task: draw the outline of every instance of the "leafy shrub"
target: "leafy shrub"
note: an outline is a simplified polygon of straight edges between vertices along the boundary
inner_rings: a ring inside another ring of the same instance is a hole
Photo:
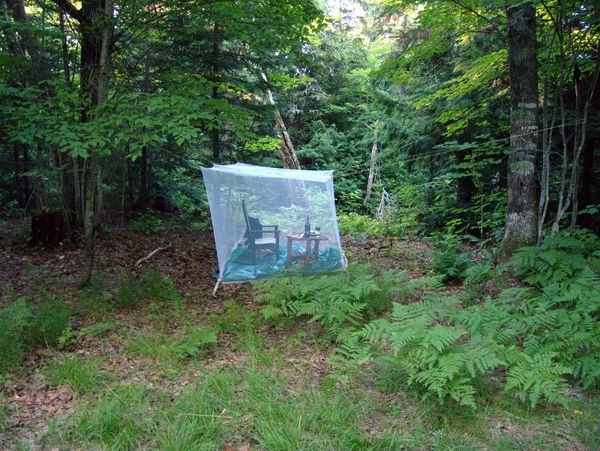
[[[130,226],[130,229],[135,232],[147,235],[154,235],[160,232],[164,225],[162,220],[156,213],[149,209],[141,214],[138,218],[133,221]]]
[[[350,235],[358,239],[366,239],[367,237],[380,236],[385,232],[383,223],[366,215],[361,215],[357,213],[350,213],[346,214],[342,213],[338,215],[338,224],[340,232],[346,234]]]
[[[28,339],[33,347],[41,345],[49,347],[53,347],[57,346],[64,331],[69,327],[70,321],[70,308],[64,303],[63,299],[55,295],[50,295],[43,293],[41,305],[34,311],[32,320],[28,329]]]
[[[0,310],[0,372],[8,371],[12,369],[22,361],[26,348],[25,343],[27,334],[26,333],[31,322],[33,316],[24,299],[22,298]]]
[[[328,338],[339,341],[346,335],[362,325],[366,319],[389,306],[391,301],[391,294],[402,275],[391,273],[378,273],[371,265],[357,264],[350,264],[346,271],[333,274],[304,278],[294,278],[263,282],[258,287],[257,300],[268,303],[261,311],[266,320],[274,320],[286,317],[296,317],[309,316],[311,322],[319,322],[326,328]]]
[[[529,286],[504,289],[499,298],[464,309],[456,298],[439,296],[436,289],[426,291],[421,301],[409,304],[395,304],[391,318],[375,320],[346,339],[338,353],[341,359],[362,363],[380,354],[379,360],[404,377],[406,382],[422,391],[425,397],[436,396],[441,403],[451,399],[464,406],[475,407],[477,389],[486,378],[503,376],[504,390],[535,407],[542,399],[552,403],[568,404],[565,393],[570,381],[588,388],[598,385],[600,377],[600,284],[598,273],[598,239],[587,232],[569,232],[547,239],[542,247],[529,247],[519,250],[509,264]],[[483,266],[479,269],[482,283],[488,279],[487,269]],[[499,368],[506,369],[504,373],[495,372]]]
[[[143,300],[154,301],[169,301],[180,302],[180,297],[171,279],[167,276],[162,276],[156,268],[151,268],[145,272],[137,279],[127,278],[123,279],[121,283],[115,299],[116,304],[120,307],[129,308],[133,307]]]

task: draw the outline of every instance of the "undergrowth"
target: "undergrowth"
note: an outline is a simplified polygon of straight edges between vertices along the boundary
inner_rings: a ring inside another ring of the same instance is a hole
[[[390,318],[375,320],[347,338],[339,349],[338,359],[360,363],[374,359],[393,367],[406,383],[419,389],[425,398],[434,396],[442,403],[449,400],[475,409],[478,389],[489,390],[492,385],[485,380],[499,379],[505,392],[513,394],[533,408],[542,400],[568,405],[567,390],[572,384],[580,384],[586,389],[596,387],[600,381],[600,318],[599,239],[592,234],[581,231],[569,231],[558,236],[547,239],[543,246],[521,248],[502,272],[512,268],[527,285],[504,289],[498,298],[464,308],[460,298],[444,296],[434,285],[424,293],[420,301],[407,304],[395,303]],[[482,266],[480,273],[482,283],[488,279],[487,269]]]
[[[173,303],[179,305],[181,301],[180,296],[175,287],[172,281],[168,276],[164,276],[155,268],[150,268],[137,278],[126,277],[122,280],[117,293],[114,299],[116,305],[123,308],[131,308],[136,306],[142,301],[149,301]]]
[[[132,340],[125,349],[130,353],[154,360],[174,359],[183,360],[191,358],[200,359],[208,355],[216,350],[217,342],[217,335],[213,329],[196,328],[185,331],[181,338],[169,338],[161,334],[157,334],[145,332]]]
[[[55,347],[59,345],[60,337],[70,324],[70,309],[64,302],[62,298],[48,293],[40,288],[38,299],[34,300],[25,298],[12,299],[6,307],[0,308],[0,373],[17,370],[21,364],[26,353],[38,347]]]
[[[339,342],[363,325],[366,319],[390,307],[393,291],[400,279],[406,275],[387,272],[381,272],[369,265],[353,263],[349,265],[346,271],[322,276],[282,279],[258,283],[256,300],[268,304],[260,310],[266,320],[276,321],[286,317],[308,317],[310,322],[318,322],[325,328],[327,338]]]
[[[242,371],[220,370],[204,374],[194,380],[174,400],[142,385],[118,386],[100,395],[96,402],[79,404],[74,415],[64,423],[54,423],[46,440],[48,447],[75,447],[85,449],[232,449],[237,448],[282,449],[392,449],[400,447],[403,439],[386,431],[371,435],[362,430],[378,406],[366,400],[359,405],[345,392],[329,393],[307,386],[289,392],[289,380],[272,373],[249,367]]]
[[[60,386],[64,385],[68,386],[75,392],[79,394],[91,393],[107,380],[107,375],[101,372],[99,368],[100,363],[100,359],[96,358],[92,359],[85,359],[79,356],[72,355],[64,358],[43,368],[42,372],[46,377],[50,385],[55,386]]]

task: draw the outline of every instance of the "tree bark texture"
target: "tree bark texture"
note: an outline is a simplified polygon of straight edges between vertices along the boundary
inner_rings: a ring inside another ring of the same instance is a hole
[[[538,129],[538,82],[536,52],[536,30],[535,7],[533,2],[527,1],[507,9],[510,90],[511,96],[510,127],[510,151],[507,176],[508,198],[505,232],[501,245],[501,255],[504,259],[509,256],[519,247],[535,243],[537,236],[537,200],[536,177],[536,161]]]

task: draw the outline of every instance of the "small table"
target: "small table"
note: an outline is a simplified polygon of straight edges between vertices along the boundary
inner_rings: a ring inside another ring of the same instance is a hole
[[[286,235],[287,241],[287,250],[286,267],[291,266],[292,257],[304,257],[304,262],[305,266],[309,265],[312,255],[315,263],[318,263],[319,249],[319,243],[322,241],[328,241],[328,237],[322,234],[306,236],[303,232],[295,232]],[[306,253],[297,253],[293,254],[292,249],[293,241],[304,241],[306,244]],[[314,247],[313,249],[312,243],[314,243]]]

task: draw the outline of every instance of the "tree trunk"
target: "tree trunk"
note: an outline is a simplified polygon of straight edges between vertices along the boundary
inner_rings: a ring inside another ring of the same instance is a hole
[[[476,191],[476,187],[472,175],[465,175],[457,178],[456,190],[458,207],[462,209],[466,209],[471,207],[473,203],[473,197]],[[456,155],[457,157],[457,162],[459,165],[464,163],[469,151],[463,150],[459,150]]]
[[[221,72],[219,57],[220,59],[220,28],[218,23],[214,23],[213,30],[212,55],[211,54],[212,64],[211,80],[213,84],[212,89],[212,97],[214,100],[218,99],[220,94],[219,91],[218,83],[221,77]],[[214,161],[219,161],[221,156],[221,139],[218,121],[215,121],[214,128],[210,131],[212,152]],[[218,117],[219,111],[215,111],[215,116]]]
[[[551,121],[550,123],[548,101],[550,80],[548,71],[545,72],[543,84],[542,109],[542,123],[543,127],[542,144],[542,160],[540,184],[540,195],[538,205],[537,244],[540,245],[543,239],[543,228],[550,200],[550,151],[552,147],[552,140],[557,110],[556,105],[557,95],[553,104],[553,112]],[[552,37],[548,46],[546,56],[546,66],[549,66],[552,55],[552,50],[556,32],[553,32]]]
[[[138,193],[138,197],[135,203],[135,207],[141,210],[145,210],[149,205],[149,191],[148,172],[149,174],[148,165],[148,150],[145,145],[142,150],[140,161],[140,180]]]
[[[67,86],[71,87],[72,83],[71,79],[69,57],[69,52],[67,39],[66,35],[64,17],[64,13],[61,8],[59,11],[59,24],[61,35],[61,45],[63,68],[63,73]]]
[[[538,118],[538,82],[536,52],[536,27],[534,2],[526,1],[507,9],[510,90],[511,94],[510,133],[510,154],[508,164],[508,198],[506,222],[504,235],[501,245],[501,258],[508,258],[518,247],[535,243],[537,236],[536,154],[537,150]]]
[[[87,106],[82,113],[81,122],[88,122],[94,119],[92,108],[99,105],[107,100],[110,62],[110,45],[112,37],[112,19],[113,11],[112,0],[84,0],[81,10],[77,10],[66,0],[57,0],[62,8],[70,8],[65,11],[78,17],[82,37],[81,48],[81,92]],[[85,198],[83,214],[84,220],[85,254],[85,264],[83,277],[81,282],[82,286],[89,285],[94,264],[96,226],[101,206],[100,185],[99,180],[101,172],[99,155],[97,150],[92,150],[86,161],[85,180]]]
[[[366,194],[363,204],[366,207],[371,196],[372,192],[372,188],[374,180],[375,167],[375,163],[377,155],[378,150],[377,145],[377,129],[373,129],[374,135],[370,158],[370,165],[367,185]]]
[[[281,140],[281,144],[279,150],[279,154],[283,164],[284,168],[297,169],[301,169],[299,161],[296,154],[294,146],[286,127],[279,109],[275,109],[274,115],[276,121],[275,128]],[[275,106],[275,102],[271,90],[267,88],[267,97],[270,105]],[[265,73],[261,71],[261,76],[266,83],[267,79]]]

